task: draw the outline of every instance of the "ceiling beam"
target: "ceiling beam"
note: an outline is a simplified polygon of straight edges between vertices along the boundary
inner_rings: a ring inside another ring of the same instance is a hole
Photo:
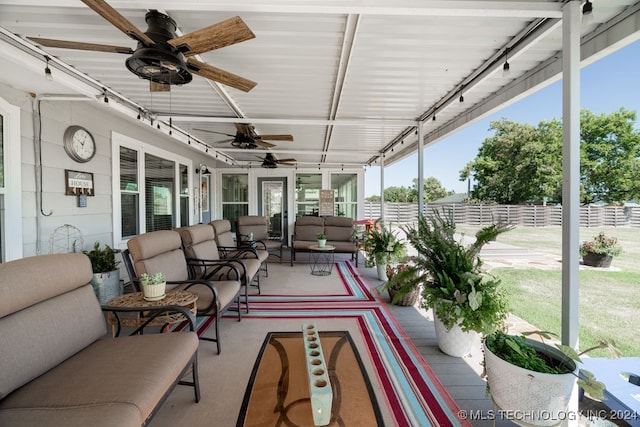
[[[177,8],[175,0],[109,0],[110,5],[117,9],[177,9],[185,11],[223,11],[241,13],[246,12],[296,14],[348,14],[399,16],[499,17],[528,19],[541,18],[562,18],[562,1],[553,2],[531,1],[496,1],[450,0],[396,0],[392,3],[386,0],[371,0],[364,2],[357,0],[331,0],[309,4],[284,0],[272,0],[267,3],[257,3],[253,0],[213,0],[205,1],[189,0],[181,1]],[[50,0],[49,5],[55,7],[86,7],[76,0]],[[22,0],[24,6],[41,5],[41,0]],[[10,0],[0,0],[0,4],[8,3]]]
[[[188,122],[211,123],[234,123],[257,124],[276,124],[299,125],[322,126],[368,126],[381,125],[402,127],[409,126],[415,126],[415,119],[337,119],[333,120],[327,119],[302,119],[280,118],[242,118],[228,117],[196,116],[162,113],[157,115],[157,119],[167,120],[172,117],[173,122]]]

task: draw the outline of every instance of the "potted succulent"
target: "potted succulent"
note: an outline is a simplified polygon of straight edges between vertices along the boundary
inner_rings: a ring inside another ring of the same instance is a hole
[[[325,247],[327,239],[327,237],[325,233],[323,232],[318,232],[316,236],[317,240],[317,244],[319,248]]]
[[[617,238],[613,237],[607,237],[604,232],[600,232],[592,241],[584,241],[580,246],[580,253],[583,258],[583,265],[608,268],[610,265],[613,257],[622,254],[622,248],[618,243]]]
[[[419,217],[417,226],[411,225],[403,227],[409,243],[415,248],[418,255],[411,257],[412,264],[395,279],[403,283],[399,291],[400,295],[409,292],[420,283],[423,287],[422,294],[422,306],[433,310],[435,327],[439,348],[444,352],[452,356],[460,357],[469,352],[477,334],[489,334],[501,326],[508,313],[508,304],[506,294],[499,279],[480,270],[481,261],[478,255],[481,248],[498,235],[513,228],[510,224],[500,222],[484,227],[477,232],[475,241],[469,245],[465,245],[455,237],[455,223],[451,215],[444,216],[435,210],[430,217]]]
[[[165,296],[166,281],[165,276],[159,272],[154,274],[142,273],[139,279],[142,289],[145,300],[150,301],[157,301],[163,299]]]
[[[377,266],[378,279],[387,281],[386,270],[388,264],[404,259],[406,256],[406,243],[398,237],[398,232],[392,230],[381,223],[380,218],[375,221],[374,225],[366,235],[363,244],[363,248],[367,253],[365,260],[365,266],[370,267]]]
[[[578,354],[572,347],[557,344],[553,346],[543,341],[553,338],[551,333],[543,331],[535,331],[515,336],[499,330],[486,337],[483,344],[485,373],[487,378],[487,386],[493,400],[499,409],[508,413],[526,414],[527,418],[523,420],[529,425],[548,426],[557,424],[564,419],[573,389],[576,382],[594,399],[603,399],[604,384],[596,380],[593,374],[583,369],[581,371],[582,378],[578,375],[577,363],[581,363],[580,355],[599,348],[607,348],[613,357],[619,357],[619,352],[611,341],[602,341]],[[533,334],[539,335],[541,342],[526,337]]]
[[[102,305],[106,304],[109,300],[122,294],[122,290],[120,282],[119,272],[117,268],[119,263],[115,258],[116,251],[107,245],[101,248],[100,243],[96,241],[92,249],[88,251],[83,251],[84,254],[88,256],[92,264],[93,276],[91,283],[97,298]]]

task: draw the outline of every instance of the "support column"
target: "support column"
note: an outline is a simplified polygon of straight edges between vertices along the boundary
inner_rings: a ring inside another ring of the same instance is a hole
[[[562,309],[561,340],[563,344],[575,347],[578,341],[579,265],[579,229],[580,219],[579,215],[580,175],[580,22],[581,15],[580,1],[569,1],[563,8],[563,138],[562,161],[563,168],[562,207]]]
[[[416,127],[418,135],[418,192],[418,214],[421,218],[424,214],[424,149],[424,141],[423,122],[418,122]]]
[[[384,191],[385,186],[384,183],[384,154],[381,154],[380,157],[380,215],[381,221],[384,225],[385,214],[384,216],[384,204],[385,206]]]

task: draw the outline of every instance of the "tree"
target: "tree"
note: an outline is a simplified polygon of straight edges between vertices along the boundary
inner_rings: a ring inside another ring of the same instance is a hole
[[[413,178],[413,184],[409,187],[400,186],[402,187],[393,186],[385,188],[384,193],[384,198],[385,202],[417,203],[418,199],[418,193],[417,186],[418,182],[417,178]],[[442,198],[452,193],[446,190],[438,179],[434,177],[424,178],[424,198],[425,202],[430,202]],[[370,196],[365,200],[377,202],[381,200],[379,196]]]
[[[460,172],[460,180],[467,179],[471,171],[476,181],[473,192],[473,198],[508,204],[514,204],[532,201],[551,200],[561,201],[562,189],[562,122],[558,119],[540,122],[537,127],[504,119],[490,123],[490,130],[496,131],[494,136],[485,139],[475,159]],[[610,202],[634,199],[640,197],[640,183],[636,178],[640,172],[640,131],[634,129],[636,113],[622,109],[608,115],[603,114],[598,116],[584,109],[581,114],[581,202],[601,201]]]
[[[400,187],[395,186],[384,188],[384,200],[387,202],[410,202],[410,189],[403,186]]]
[[[444,188],[441,183],[437,178],[433,177],[429,177],[424,179],[423,184],[423,196],[425,202],[431,202],[438,199],[445,197],[451,193]],[[411,187],[411,199],[414,203],[418,201],[418,179],[414,178],[412,181],[413,183]]]
[[[540,123],[537,128],[531,125],[513,122],[504,118],[490,123],[490,130],[495,131],[495,135],[484,140],[477,156],[471,166],[476,183],[473,193],[474,198],[508,204],[514,204],[551,197],[557,193],[557,185],[561,172],[561,133],[561,123],[556,120]],[[461,172],[461,177],[468,175],[469,164]]]
[[[640,130],[634,128],[636,117],[635,111],[629,111],[623,108],[608,115],[602,114],[596,115],[586,110],[581,111],[581,182],[584,188],[584,202],[603,201],[610,203],[636,199],[640,197],[640,140]]]

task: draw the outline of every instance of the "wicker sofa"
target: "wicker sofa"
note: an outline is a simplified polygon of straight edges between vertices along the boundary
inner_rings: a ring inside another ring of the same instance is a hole
[[[354,258],[358,267],[358,250],[357,243],[355,238],[353,220],[347,217],[326,216],[328,217],[307,216],[297,217],[295,224],[291,247],[291,267],[295,261],[297,253],[306,252],[310,252],[309,247],[317,243],[317,234],[321,232],[325,233],[327,237],[327,245],[335,246],[335,253],[344,253],[351,254],[352,261]]]
[[[88,256],[78,253],[29,257],[0,264],[0,398],[0,426],[142,426],[149,421],[174,387],[190,369],[196,400],[200,401],[197,374],[197,359],[198,339],[195,332],[155,333],[114,338],[108,337],[105,318],[91,285],[92,269]],[[186,309],[175,307],[194,322],[194,318]]]

